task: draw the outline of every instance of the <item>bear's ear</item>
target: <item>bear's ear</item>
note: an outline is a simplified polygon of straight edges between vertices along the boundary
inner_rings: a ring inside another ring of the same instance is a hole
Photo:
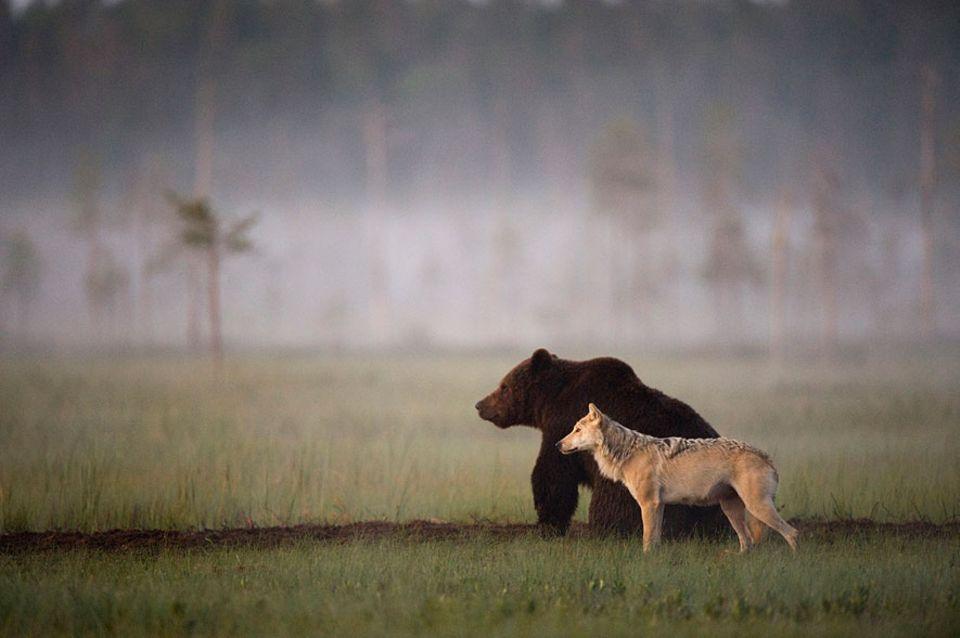
[[[531,357],[531,368],[534,372],[538,372],[551,366],[553,362],[553,357],[546,349],[540,348],[535,351]]]

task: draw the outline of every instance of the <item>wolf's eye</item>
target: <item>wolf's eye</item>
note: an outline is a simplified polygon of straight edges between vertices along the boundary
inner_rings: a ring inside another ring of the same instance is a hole
[[[578,426],[579,427],[575,427],[574,431],[575,433],[580,432],[581,428]]]

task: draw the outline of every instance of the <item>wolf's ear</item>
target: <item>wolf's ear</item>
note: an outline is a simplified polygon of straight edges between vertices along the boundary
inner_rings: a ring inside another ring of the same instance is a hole
[[[592,403],[590,403],[588,416],[598,423],[600,425],[601,429],[605,429],[607,421],[607,417]]]
[[[600,412],[592,402],[588,404],[588,416],[596,418],[600,415]]]
[[[535,351],[531,357],[531,369],[535,372],[539,372],[553,365],[553,356],[546,349],[540,348]]]

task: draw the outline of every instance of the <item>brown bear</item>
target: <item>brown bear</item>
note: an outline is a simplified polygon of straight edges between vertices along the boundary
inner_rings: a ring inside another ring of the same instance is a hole
[[[613,419],[632,429],[656,437],[714,438],[720,435],[688,405],[642,383],[629,365],[615,358],[598,358],[585,361],[562,360],[544,349],[537,349],[530,358],[521,362],[504,377],[498,388],[476,404],[479,416],[501,428],[519,425],[535,426],[542,434],[542,444],[531,476],[534,501],[539,524],[545,533],[562,535],[567,531],[577,506],[579,485],[589,486],[593,491],[589,509],[589,525],[594,530],[628,533],[642,530],[641,513],[635,501],[624,487],[601,476],[594,460],[590,454],[561,455],[556,445],[587,412],[589,403],[594,403]],[[699,531],[714,533],[725,528],[720,508],[671,505],[666,508],[663,521],[663,537],[675,537]]]

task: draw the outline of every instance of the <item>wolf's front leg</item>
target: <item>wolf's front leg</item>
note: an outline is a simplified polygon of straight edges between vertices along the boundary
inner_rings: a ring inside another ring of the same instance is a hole
[[[660,541],[663,512],[663,504],[657,500],[644,500],[640,504],[643,526],[643,551],[647,552]]]

